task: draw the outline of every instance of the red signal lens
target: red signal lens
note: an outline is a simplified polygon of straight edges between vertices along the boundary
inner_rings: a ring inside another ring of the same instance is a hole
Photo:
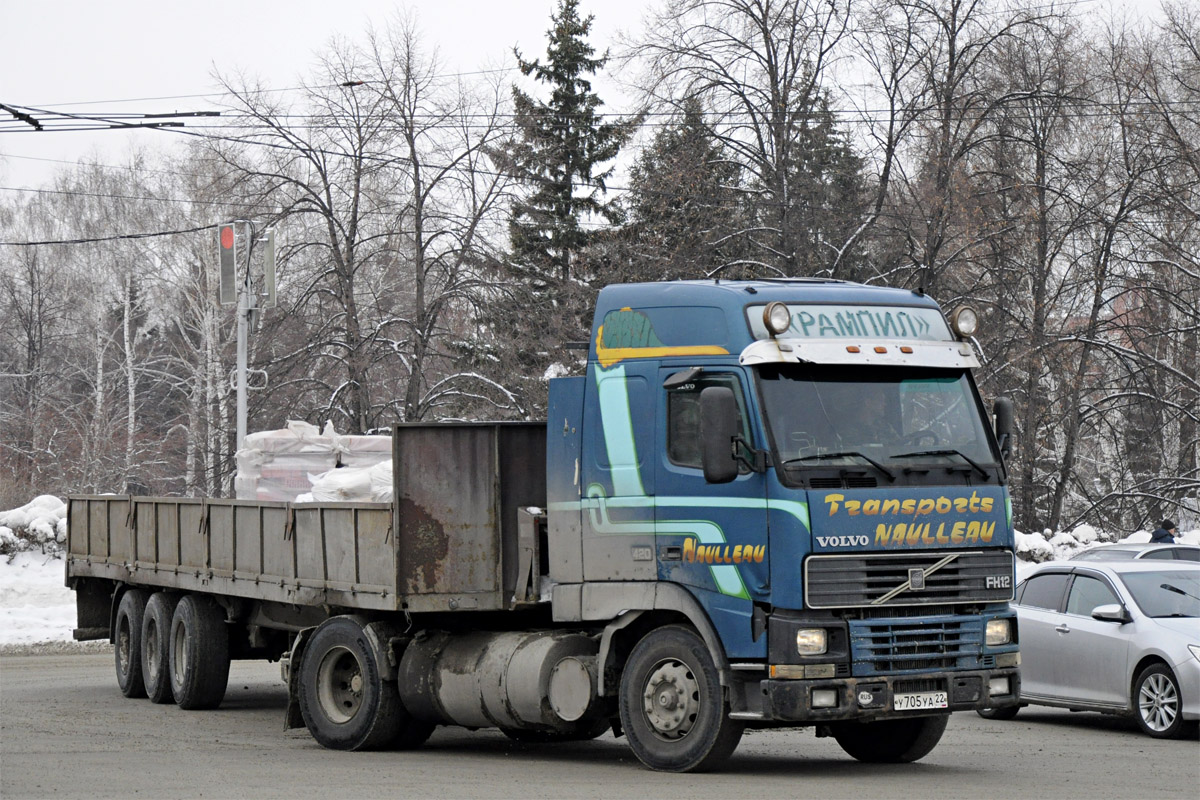
[[[223,226],[220,231],[220,244],[223,249],[231,249],[234,245],[234,231],[232,226]]]

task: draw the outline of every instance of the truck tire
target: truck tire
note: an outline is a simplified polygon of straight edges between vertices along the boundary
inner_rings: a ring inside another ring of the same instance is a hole
[[[728,718],[728,707],[716,667],[703,640],[692,628],[674,625],[649,632],[634,648],[621,675],[619,706],[620,720],[634,755],[651,769],[674,772],[706,771],[717,767],[729,757],[738,745],[745,724]]]
[[[171,691],[178,706],[188,710],[217,708],[223,699],[227,687],[230,664],[229,643],[224,611],[213,599],[202,595],[188,594],[181,598],[175,608],[170,628],[168,661]]]
[[[152,702],[160,704],[169,703],[174,700],[171,684],[169,667],[170,633],[173,616],[178,600],[178,595],[165,592],[155,592],[147,603],[142,623],[141,636],[142,673],[147,695]]]
[[[395,683],[383,680],[378,658],[362,626],[356,619],[344,616],[328,619],[317,628],[305,647],[299,674],[298,699],[303,721],[314,739],[324,747],[337,750],[369,750],[393,747],[401,749],[416,747],[425,741],[433,730],[433,725],[412,719],[403,706]]]
[[[123,595],[118,606],[114,628],[115,669],[118,684],[123,696],[130,698],[138,698],[147,696],[143,680],[141,648],[143,618],[147,602],[146,593],[138,589],[129,589]]]
[[[871,722],[842,722],[831,725],[832,734],[843,750],[857,760],[870,763],[906,763],[918,760],[933,750],[940,740],[946,728],[949,714],[933,716]]]

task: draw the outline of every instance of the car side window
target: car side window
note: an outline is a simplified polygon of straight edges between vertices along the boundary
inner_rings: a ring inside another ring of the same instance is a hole
[[[1090,576],[1077,575],[1073,581],[1068,599],[1066,613],[1084,616],[1091,616],[1092,610],[1098,606],[1110,604],[1119,604],[1120,600],[1104,581]]]
[[[1036,575],[1027,580],[1025,589],[1021,596],[1021,605],[1057,611],[1060,606],[1066,587],[1069,575],[1065,573],[1052,573],[1043,575]]]
[[[1176,551],[1176,557],[1181,560],[1187,560],[1196,562],[1200,562],[1200,549],[1180,549]]]
[[[734,374],[719,374],[702,375],[692,381],[669,390],[667,394],[667,451],[670,462],[681,466],[702,468],[701,452],[700,409],[699,397],[702,390],[711,386],[724,386],[733,389],[737,401],[738,411],[738,426],[747,442],[750,438],[744,410],[744,399],[739,381]]]
[[[1142,557],[1142,559],[1174,560],[1175,556],[1170,547],[1146,552]]]

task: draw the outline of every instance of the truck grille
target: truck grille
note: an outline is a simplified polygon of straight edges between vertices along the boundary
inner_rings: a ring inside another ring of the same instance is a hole
[[[808,608],[835,608],[948,605],[952,604],[1006,602],[1013,598],[1013,554],[1007,550],[963,552],[927,551],[900,554],[882,553],[847,555],[818,555],[809,557],[805,563],[805,598]],[[909,581],[918,569],[924,580],[924,588],[909,588]]]
[[[856,675],[954,669],[974,669],[980,667],[979,659],[982,648],[982,627],[980,618],[927,617],[887,623],[876,621],[852,621],[850,625],[851,653]]]

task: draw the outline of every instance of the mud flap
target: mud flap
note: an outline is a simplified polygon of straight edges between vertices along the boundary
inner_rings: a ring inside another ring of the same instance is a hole
[[[304,629],[298,632],[289,652],[283,655],[280,660],[282,676],[288,687],[288,700],[285,716],[285,730],[306,727],[300,708],[298,697],[299,674],[305,648],[312,633],[316,627]]]

